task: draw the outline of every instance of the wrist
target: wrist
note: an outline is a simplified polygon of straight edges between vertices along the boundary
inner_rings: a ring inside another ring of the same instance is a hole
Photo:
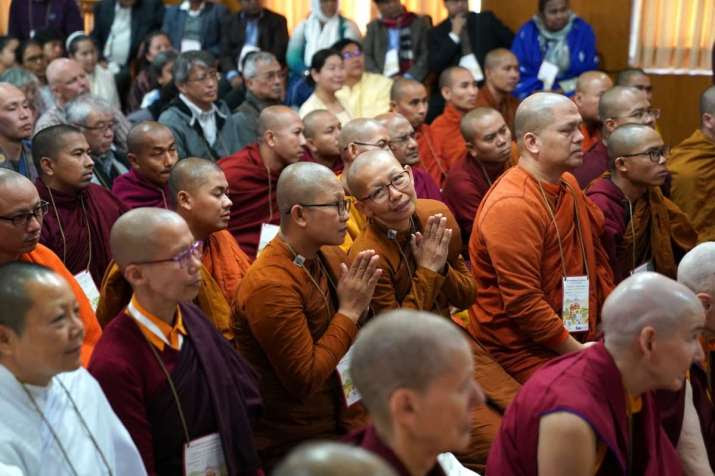
[[[338,313],[343,315],[345,316],[355,323],[358,321],[362,313],[357,311],[353,309],[341,307],[338,309]]]

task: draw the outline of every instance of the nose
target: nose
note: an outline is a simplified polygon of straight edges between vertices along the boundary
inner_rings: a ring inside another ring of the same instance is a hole
[[[164,160],[163,162],[165,167],[172,167],[175,161],[174,152],[167,150],[164,154]]]
[[[305,137],[303,133],[300,133],[299,138],[299,143],[301,146],[302,147],[306,145],[306,141]]]
[[[579,144],[583,142],[584,138],[584,136],[582,132],[580,127],[577,127],[574,136],[574,142]]]
[[[71,337],[75,339],[82,340],[84,333],[84,325],[78,312],[77,313],[74,309],[70,310],[71,322],[72,327],[71,328]]]
[[[222,207],[225,209],[229,209],[232,207],[233,203],[228,196],[229,195],[224,194],[222,200]]]
[[[27,223],[26,227],[26,231],[31,232],[29,233],[34,233],[42,227],[42,223],[40,219],[33,215]]]
[[[83,158],[85,162],[85,167],[88,168],[93,168],[94,164],[94,161],[89,154],[90,153],[85,152],[83,155]]]

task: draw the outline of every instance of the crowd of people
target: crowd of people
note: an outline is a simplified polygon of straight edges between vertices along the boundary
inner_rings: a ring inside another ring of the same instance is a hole
[[[0,475],[431,475],[712,475],[715,467],[715,407],[712,401],[715,335],[715,85],[699,93],[699,129],[672,149],[662,141],[649,74],[634,67],[610,75],[600,70],[594,30],[562,0],[537,0],[534,16],[514,33],[490,11],[470,12],[467,0],[443,0],[449,17],[438,24],[392,0],[373,0],[379,13],[362,34],[356,23],[340,14],[338,0],[312,0],[310,13],[289,36],[286,18],[254,0],[242,0],[236,14],[214,1],[190,0],[166,8],[160,0],[101,0],[95,5],[93,30],[86,33],[76,0],[12,0],[8,36],[0,38],[0,408]]]

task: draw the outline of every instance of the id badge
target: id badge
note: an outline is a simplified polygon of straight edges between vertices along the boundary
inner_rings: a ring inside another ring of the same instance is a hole
[[[474,79],[478,82],[483,81],[484,77],[482,70],[474,54],[470,53],[461,57],[459,62],[459,66],[463,67],[469,70],[473,75]]]
[[[94,282],[90,273],[86,270],[85,270],[73,276],[88,299],[94,312],[96,310],[100,297],[100,293]]]
[[[351,358],[352,346],[338,363],[337,370],[341,386],[346,403],[347,408],[348,407],[361,400],[361,396],[356,387],[355,387],[349,372]]]
[[[383,75],[387,77],[391,77],[398,74],[400,69],[399,66],[398,49],[392,49],[387,52],[385,59],[385,63],[383,71]]]
[[[633,274],[650,271],[655,271],[655,269],[654,264],[652,260],[648,260],[648,261],[644,263],[632,270],[631,274]]]
[[[553,85],[558,74],[559,70],[558,66],[550,62],[545,60],[541,65],[537,75],[537,78],[543,82],[544,86],[544,90],[548,91],[552,89]]]
[[[205,475],[228,476],[228,471],[222,447],[220,435],[216,432],[197,439],[195,439],[184,445],[184,476]]]
[[[589,281],[588,276],[571,276],[563,278],[563,293],[562,318],[565,328],[570,332],[581,332],[589,330]]]
[[[280,230],[280,228],[278,225],[263,223],[261,227],[257,256],[261,252],[270,241],[273,240]]]

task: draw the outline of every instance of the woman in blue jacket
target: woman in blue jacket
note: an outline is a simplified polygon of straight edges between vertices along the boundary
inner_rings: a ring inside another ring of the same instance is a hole
[[[551,90],[563,92],[568,95],[573,94],[578,76],[585,71],[598,69],[599,61],[596,50],[596,40],[591,26],[571,12],[568,0],[538,0],[539,13],[525,23],[517,33],[512,45],[512,50],[519,60],[521,75],[521,79],[514,93],[520,100],[534,92],[545,89],[544,79],[547,83],[552,79]]]

